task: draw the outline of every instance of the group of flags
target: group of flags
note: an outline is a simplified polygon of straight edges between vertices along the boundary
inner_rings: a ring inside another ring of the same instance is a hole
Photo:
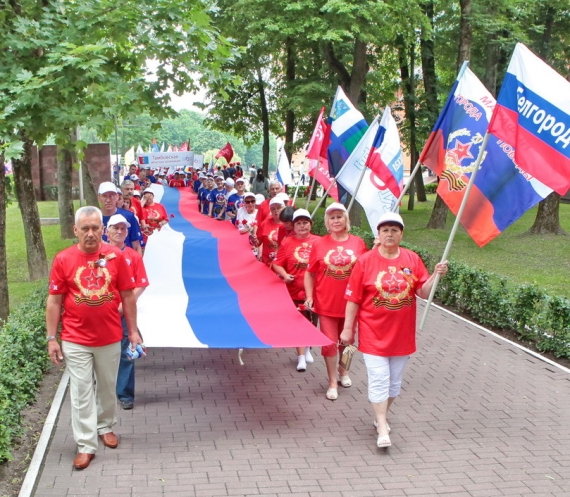
[[[420,156],[419,162],[433,171],[440,179],[437,192],[456,216],[463,202],[460,221],[477,244],[483,246],[502,232],[525,212],[554,191],[564,195],[570,187],[570,83],[519,42],[515,49],[497,102],[471,70],[464,64],[455,82],[445,105]],[[310,175],[338,201],[347,190],[362,205],[373,231],[379,215],[385,212],[397,210],[403,189],[403,161],[397,125],[388,106],[379,122],[377,117],[370,126],[339,87],[328,120],[321,109],[307,152]]]

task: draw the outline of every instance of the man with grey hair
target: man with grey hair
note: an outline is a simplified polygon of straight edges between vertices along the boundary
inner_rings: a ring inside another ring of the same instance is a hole
[[[73,435],[79,449],[73,465],[80,471],[88,467],[98,448],[98,436],[106,447],[116,448],[119,442],[112,430],[116,420],[117,401],[116,392],[117,373],[121,351],[122,327],[119,309],[121,305],[126,321],[132,346],[142,343],[137,331],[135,289],[135,282],[130,268],[121,250],[116,247],[102,243],[103,225],[103,214],[97,207],[87,206],[76,211],[74,230],[78,243],[58,253],[54,259],[50,276],[49,293],[46,305],[46,322],[48,353],[51,361],[59,367],[64,357],[70,377],[71,414]],[[61,320],[61,346],[56,335]]]
[[[268,198],[258,206],[257,212],[256,219],[257,224],[260,225],[267,219],[269,218],[270,214],[269,204],[272,198],[273,198],[279,193],[283,191],[283,185],[277,180],[271,180],[269,183],[269,198]]]

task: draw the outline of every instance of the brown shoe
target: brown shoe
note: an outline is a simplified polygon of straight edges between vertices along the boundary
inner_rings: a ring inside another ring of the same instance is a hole
[[[74,465],[75,469],[80,470],[82,470],[88,467],[92,459],[94,459],[95,455],[96,454],[84,453],[78,453],[74,460]]]
[[[101,435],[99,435],[103,443],[106,447],[114,449],[118,446],[119,442],[117,437],[113,432],[109,432]]]

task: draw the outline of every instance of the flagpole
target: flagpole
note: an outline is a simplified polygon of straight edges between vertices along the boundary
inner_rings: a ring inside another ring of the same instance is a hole
[[[395,212],[398,208],[403,198],[409,189],[417,171],[421,166],[421,165],[420,161],[418,161],[415,166],[411,173],[408,181],[404,186],[401,193],[396,202],[392,211],[393,212]]]
[[[364,176],[366,172],[367,167],[364,163],[363,168],[356,186],[354,193],[351,197],[351,199],[347,208],[347,213],[350,213],[351,209],[353,205],[357,194],[363,180]]]
[[[297,197],[300,185],[301,176],[303,175],[299,174],[299,178],[298,178],[296,187],[293,199],[292,205],[294,205]],[[300,172],[302,172],[304,169],[304,165],[303,163],[302,167]]]
[[[459,226],[461,218],[476,176],[483,158],[489,138],[489,133],[487,132],[484,137],[474,168],[467,186],[453,225],[450,235],[440,262],[446,262],[455,235]],[[419,330],[421,331],[424,325],[440,279],[439,273],[436,273],[434,282],[420,323]]]
[[[312,179],[311,184],[308,195],[307,199],[306,208],[308,210],[311,198],[313,193],[316,180],[314,177],[309,177]]]
[[[312,214],[311,213],[311,218],[313,218],[316,212],[320,207],[332,188],[337,182],[336,178],[333,178],[330,185],[329,186],[326,191],[318,202]]]

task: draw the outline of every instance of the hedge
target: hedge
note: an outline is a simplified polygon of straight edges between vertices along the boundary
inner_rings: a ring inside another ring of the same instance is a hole
[[[49,368],[50,361],[46,352],[45,329],[45,304],[47,291],[35,291],[26,303],[13,312],[0,330],[0,462],[11,459],[10,450],[14,439],[22,434],[21,419],[21,411],[27,406],[34,402],[38,388],[46,372]]]

